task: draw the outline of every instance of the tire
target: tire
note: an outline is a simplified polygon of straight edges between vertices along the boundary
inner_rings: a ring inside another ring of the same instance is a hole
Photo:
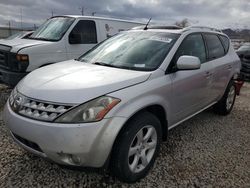
[[[236,94],[236,87],[232,79],[229,83],[223,96],[220,100],[219,102],[214,105],[214,109],[215,113],[219,114],[220,115],[228,115],[232,110],[235,102]]]
[[[157,117],[152,114],[148,112],[142,112],[133,118],[126,124],[124,128],[118,136],[113,149],[111,160],[111,172],[120,180],[124,182],[131,183],[137,181],[146,176],[152,167],[159,151],[162,138],[162,133],[161,124]],[[152,133],[151,135],[147,140],[146,137]],[[138,144],[142,142],[142,145]],[[145,140],[141,142],[140,140]]]

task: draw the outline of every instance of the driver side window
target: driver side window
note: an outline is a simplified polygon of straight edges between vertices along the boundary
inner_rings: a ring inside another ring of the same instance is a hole
[[[97,36],[96,25],[94,21],[90,20],[80,20],[73,29],[70,34],[70,37],[75,38],[77,36],[78,41],[75,43],[73,44],[96,44],[97,42]]]
[[[180,56],[186,55],[198,57],[202,63],[206,62],[206,51],[203,39],[201,34],[194,34],[187,36],[182,43],[178,49],[174,57],[175,65]]]

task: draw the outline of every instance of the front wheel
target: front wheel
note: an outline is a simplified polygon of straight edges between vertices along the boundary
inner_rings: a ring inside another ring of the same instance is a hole
[[[234,83],[233,80],[231,80],[227,87],[225,92],[223,96],[219,102],[214,105],[214,111],[219,114],[221,115],[225,115],[229,114],[232,110],[235,102],[236,94],[236,88]]]
[[[111,164],[111,169],[114,175],[123,181],[129,183],[134,182],[146,176],[149,171],[153,165],[156,157],[159,150],[162,137],[161,126],[160,121],[152,114],[148,112],[144,112],[139,114],[131,120],[129,122],[119,136],[115,144],[112,157]]]

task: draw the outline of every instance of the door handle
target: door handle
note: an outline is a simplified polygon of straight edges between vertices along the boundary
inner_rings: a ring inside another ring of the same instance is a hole
[[[232,68],[232,65],[228,65],[227,68],[229,70],[233,69]]]
[[[205,77],[208,78],[210,78],[212,75],[212,73],[208,71],[205,73]]]

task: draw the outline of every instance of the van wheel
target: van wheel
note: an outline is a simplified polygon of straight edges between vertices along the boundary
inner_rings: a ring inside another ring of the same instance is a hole
[[[235,102],[236,94],[236,88],[234,84],[233,80],[231,80],[227,87],[225,92],[223,96],[220,101],[216,104],[214,106],[214,110],[217,114],[224,115],[228,115],[232,110]]]
[[[152,114],[148,112],[144,112],[137,115],[132,119],[128,123],[119,135],[114,146],[111,161],[111,170],[114,176],[115,176],[122,181],[130,183],[137,181],[142,178],[146,176],[153,165],[160,148],[160,144],[162,139],[161,124],[157,117]]]

